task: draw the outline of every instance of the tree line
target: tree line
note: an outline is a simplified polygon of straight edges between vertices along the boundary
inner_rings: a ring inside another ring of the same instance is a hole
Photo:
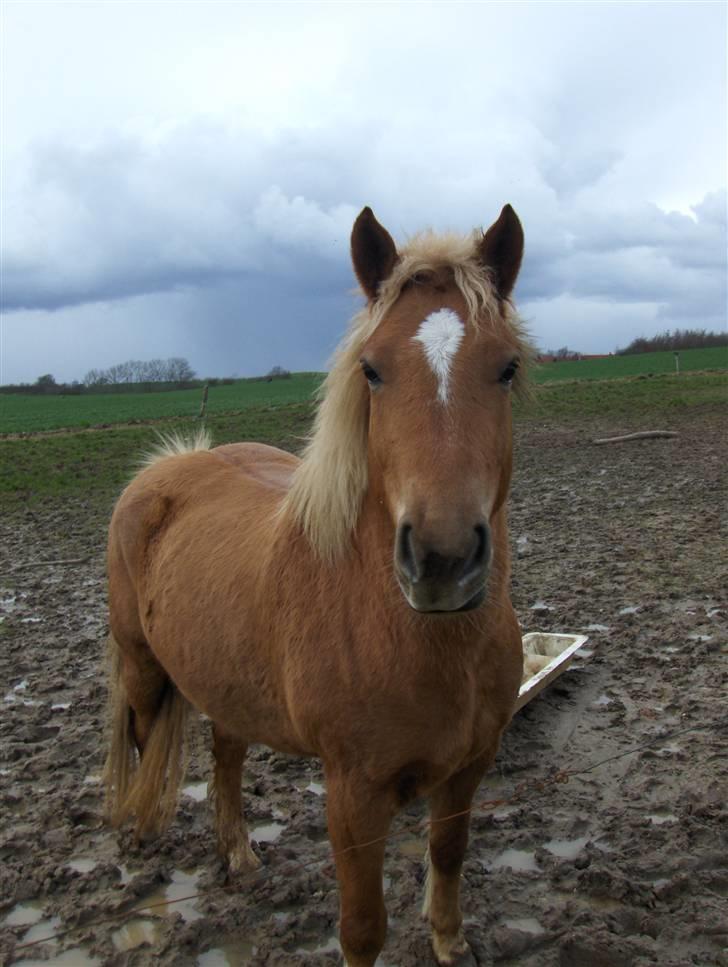
[[[230,385],[238,381],[235,377],[209,377],[199,379],[186,358],[171,357],[167,359],[131,360],[103,369],[91,369],[85,375],[82,381],[58,382],[52,374],[43,374],[32,383],[7,384],[0,386],[0,394],[18,393],[40,395],[80,395],[92,393],[145,392],[195,388],[205,386]],[[274,366],[265,376],[249,377],[254,381],[270,381],[291,378],[291,372],[280,366]]]
[[[91,369],[84,376],[82,382],[84,386],[89,387],[108,385],[159,383],[182,383],[194,380],[196,375],[186,358],[179,357],[171,357],[167,359],[131,360],[111,366],[107,369]]]
[[[635,339],[626,347],[615,351],[620,355],[665,351],[675,351],[699,348],[712,348],[728,346],[728,333],[717,333],[704,330],[676,329],[650,337],[639,337]]]
[[[80,382],[75,380],[69,383],[58,382],[52,374],[43,374],[32,383],[8,384],[0,387],[0,393],[18,393],[40,395],[78,395],[101,392],[126,392],[190,388],[202,385],[203,381],[196,379],[196,375],[186,358],[172,357],[167,359],[157,359],[145,361],[131,360],[103,369],[90,369]],[[204,381],[212,385],[219,382],[234,382],[230,380],[209,379]]]

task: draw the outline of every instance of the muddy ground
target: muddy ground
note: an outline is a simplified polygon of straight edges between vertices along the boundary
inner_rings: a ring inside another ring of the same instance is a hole
[[[725,424],[716,412],[669,421],[680,437],[601,447],[588,443],[596,433],[641,427],[587,424],[568,429],[534,425],[519,428],[511,519],[514,554],[513,597],[524,631],[586,632],[590,640],[573,667],[515,717],[493,773],[480,789],[477,800],[505,797],[521,782],[584,767],[646,743],[650,745],[563,783],[532,789],[521,801],[489,811],[475,808],[462,900],[476,962],[538,967],[728,965],[728,772],[726,678],[728,618],[725,542],[719,531],[719,513],[726,508]],[[103,525],[82,506],[22,512],[1,519],[0,625],[0,961],[123,965],[339,964],[336,941],[337,891],[326,857],[325,798],[317,762],[287,759],[261,748],[252,752],[245,781],[247,811],[264,865],[256,880],[230,888],[217,858],[204,793],[209,757],[204,723],[193,722],[191,762],[176,822],[164,837],[143,848],[103,825],[101,785],[105,688],[100,670],[105,636]],[[427,929],[420,919],[424,807],[417,806],[397,820],[385,867],[390,930],[381,963],[405,967],[431,963]],[[200,893],[199,898],[134,914],[147,903]],[[87,563],[28,567],[29,562],[79,559]],[[53,941],[22,947],[66,928],[74,928]]]

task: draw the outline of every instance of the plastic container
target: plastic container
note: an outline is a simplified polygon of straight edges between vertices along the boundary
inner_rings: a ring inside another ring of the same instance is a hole
[[[524,680],[521,686],[516,704],[515,712],[521,708],[568,668],[575,654],[588,640],[588,636],[582,635],[539,633],[530,633],[523,636],[524,661],[526,665],[532,664],[532,674]]]

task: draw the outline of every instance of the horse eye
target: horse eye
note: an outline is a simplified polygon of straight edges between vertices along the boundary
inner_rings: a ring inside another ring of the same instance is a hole
[[[377,373],[365,360],[361,360],[362,370],[367,380],[371,386],[375,386],[381,383],[381,379]]]
[[[506,367],[499,378],[499,381],[506,386],[510,386],[515,377],[518,367],[518,363],[515,359]]]

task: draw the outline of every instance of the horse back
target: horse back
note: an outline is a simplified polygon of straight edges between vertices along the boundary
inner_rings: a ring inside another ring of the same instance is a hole
[[[146,572],[151,553],[180,525],[190,533],[195,533],[195,520],[204,513],[220,519],[222,529],[232,530],[236,521],[248,533],[269,527],[299,461],[296,457],[273,447],[255,443],[223,445],[212,450],[200,449],[174,455],[163,455],[153,461],[132,480],[116,504],[109,530],[109,569],[111,578],[116,564],[124,563],[124,568],[136,585],[138,576]],[[202,540],[198,530],[196,541]]]
[[[251,442],[227,444],[215,447],[211,452],[237,468],[243,473],[274,489],[285,491],[289,489],[293,474],[300,462],[298,458],[287,452],[264,444]]]

